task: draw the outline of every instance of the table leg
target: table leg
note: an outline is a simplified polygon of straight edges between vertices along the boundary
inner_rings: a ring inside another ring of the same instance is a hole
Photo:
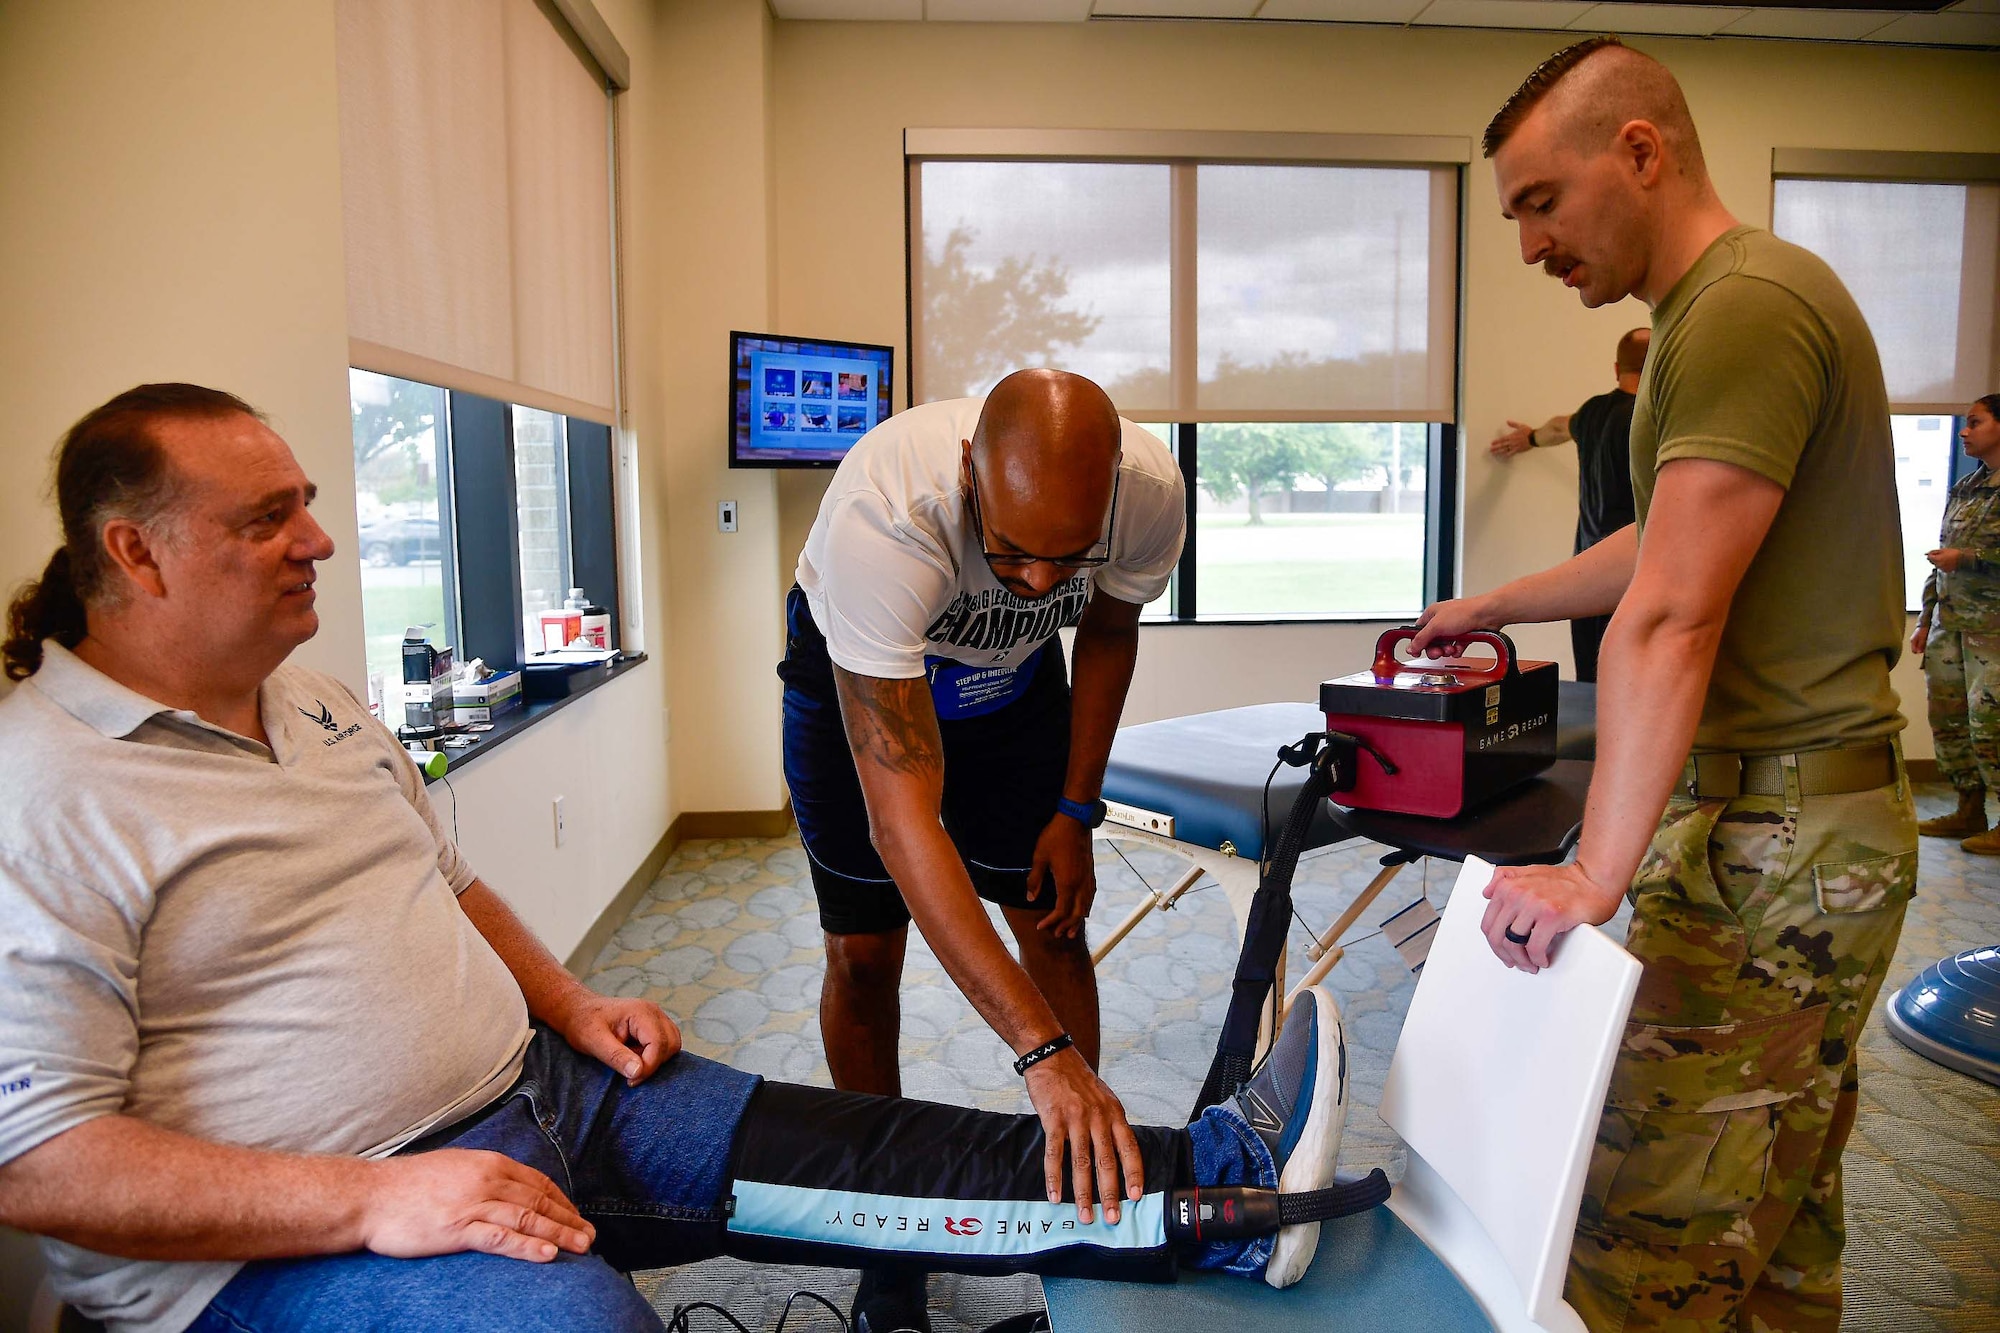
[[[1334,947],[1335,943],[1398,875],[1406,863],[1401,861],[1383,867],[1342,914],[1329,927],[1324,933],[1316,937],[1306,953],[1309,958],[1318,959],[1328,950]]]
[[[1293,1004],[1303,992],[1324,978],[1344,957],[1344,950],[1336,944],[1328,949],[1301,979],[1297,986],[1287,993],[1284,1002],[1284,1013],[1288,1015]]]
[[[1136,906],[1120,924],[1092,952],[1093,966],[1101,964],[1105,957],[1151,912],[1168,910],[1207,873],[1200,865],[1189,865],[1172,884],[1163,890],[1149,890],[1149,898]]]

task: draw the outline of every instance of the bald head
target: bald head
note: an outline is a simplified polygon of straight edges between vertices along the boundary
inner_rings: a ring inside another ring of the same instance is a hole
[[[1615,371],[1620,376],[1636,376],[1642,373],[1650,344],[1650,327],[1641,327],[1630,330],[1622,336],[1617,346],[1615,356]]]
[[[1534,70],[1490,122],[1483,137],[1483,155],[1492,158],[1529,116],[1538,113],[1554,121],[1560,138],[1575,151],[1590,157],[1611,149],[1623,127],[1637,120],[1652,124],[1658,132],[1672,168],[1691,182],[1706,182],[1707,174],[1698,135],[1679,83],[1664,65],[1608,36],[1590,39],[1555,53]]]
[[[999,382],[986,399],[973,442],[974,457],[985,477],[990,466],[997,471],[1075,469],[1080,473],[1106,470],[1119,449],[1120,423],[1110,399],[1096,383],[1065,371],[1037,369],[1014,372]]]
[[[1038,369],[1018,371],[1006,377],[989,393],[967,452],[967,465],[975,474],[988,550],[1055,557],[1088,554],[1105,535],[1121,443],[1121,422],[1108,396],[1093,381],[1068,372]],[[1016,593],[1039,596],[1047,592],[1045,575],[1025,576]]]

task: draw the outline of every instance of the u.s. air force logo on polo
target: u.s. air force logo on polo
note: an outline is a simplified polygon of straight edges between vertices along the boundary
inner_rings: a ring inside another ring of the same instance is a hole
[[[1148,1192],[1139,1202],[1122,1202],[1120,1222],[1111,1225],[1099,1215],[1091,1224],[1078,1223],[1075,1204],[1030,1200],[979,1200],[920,1198],[812,1188],[739,1180],[728,1206],[728,1230],[741,1234],[839,1244],[865,1244],[869,1249],[972,1256],[1030,1255],[1079,1244],[1108,1249],[1153,1249],[1165,1244],[1165,1195]]]
[[[315,703],[319,705],[317,714],[298,705],[297,712],[331,734],[324,739],[323,744],[332,746],[361,732],[361,723],[357,721],[344,727],[333,717],[330,710],[322,701],[315,699]]]

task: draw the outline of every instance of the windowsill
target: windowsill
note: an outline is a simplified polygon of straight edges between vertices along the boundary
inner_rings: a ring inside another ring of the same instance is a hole
[[[645,652],[622,657],[600,676],[571,694],[557,699],[534,700],[496,720],[491,731],[476,733],[455,733],[472,735],[474,743],[466,747],[441,750],[448,758],[447,774],[455,774],[552,714],[601,688],[637,668],[649,659]]]

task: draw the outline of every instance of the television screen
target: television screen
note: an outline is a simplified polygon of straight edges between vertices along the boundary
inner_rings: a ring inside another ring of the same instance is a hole
[[[854,443],[891,413],[893,351],[889,346],[833,342],[735,332],[731,333],[731,466],[803,467],[836,465]]]

